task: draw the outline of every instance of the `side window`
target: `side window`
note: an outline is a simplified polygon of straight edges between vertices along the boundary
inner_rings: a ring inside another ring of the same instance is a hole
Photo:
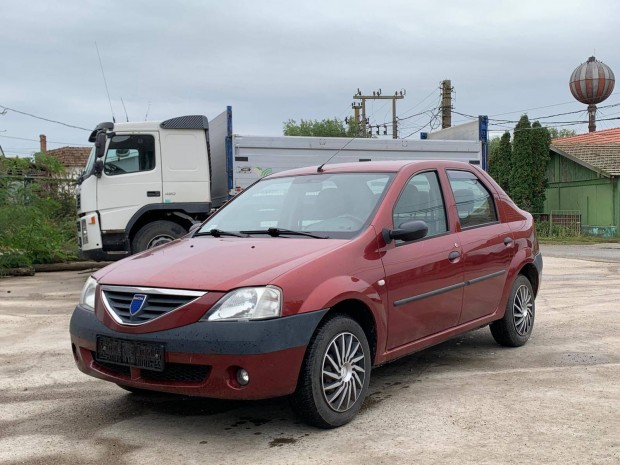
[[[441,190],[436,172],[424,172],[416,175],[410,179],[402,191],[393,211],[393,223],[395,228],[408,221],[419,220],[425,221],[428,226],[428,233],[427,237],[445,233],[447,230],[446,212]]]
[[[499,221],[496,211],[493,197],[488,190],[475,174],[467,171],[448,170],[447,172],[450,183],[455,199],[460,222],[462,228],[474,227]]]
[[[155,144],[154,137],[149,135],[119,135],[112,137],[107,150],[104,163],[104,173],[109,176],[153,170],[155,166]]]

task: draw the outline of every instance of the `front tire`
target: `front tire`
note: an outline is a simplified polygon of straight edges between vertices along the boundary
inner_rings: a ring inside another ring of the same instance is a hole
[[[296,391],[291,400],[293,409],[308,424],[322,428],[334,428],[350,422],[360,410],[368,390],[371,368],[370,350],[366,335],[358,323],[346,316],[339,315],[329,319],[321,324],[309,346],[301,371]]]
[[[187,230],[175,222],[163,220],[159,220],[147,224],[140,229],[135,235],[132,241],[132,252],[137,253],[172,241],[187,234]]]
[[[535,301],[532,286],[529,280],[524,275],[518,275],[513,284],[507,304],[505,313],[503,318],[494,322],[489,326],[493,337],[498,344],[509,347],[518,347],[524,345],[530,337],[533,329],[535,314]]]

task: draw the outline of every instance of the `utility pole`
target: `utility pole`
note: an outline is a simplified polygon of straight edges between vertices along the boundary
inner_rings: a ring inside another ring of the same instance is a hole
[[[354,117],[356,132],[356,136],[359,137],[360,135],[360,110],[362,107],[361,105],[354,102],[353,101],[352,106],[352,107],[354,111]]]
[[[453,88],[451,85],[451,80],[445,80],[441,82],[441,103],[442,125],[442,129],[445,129],[451,127],[452,96]]]
[[[373,95],[362,95],[359,87],[357,92],[353,97],[353,99],[362,101],[361,102],[363,132],[363,137],[368,137],[372,130],[372,128],[368,129],[368,121],[366,117],[366,100],[371,100],[392,99],[392,138],[395,139],[398,137],[398,130],[397,126],[398,122],[396,114],[396,100],[405,98],[406,92],[405,90],[396,91],[393,96],[383,96],[380,88],[378,91],[373,91]]]

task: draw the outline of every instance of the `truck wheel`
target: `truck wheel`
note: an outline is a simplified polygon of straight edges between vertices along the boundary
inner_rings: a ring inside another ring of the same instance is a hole
[[[506,310],[503,318],[494,322],[489,326],[493,337],[498,344],[509,347],[518,347],[523,345],[528,341],[533,329],[535,314],[535,304],[534,295],[530,281],[524,275],[518,275],[513,284],[507,304]]]
[[[334,428],[350,422],[359,411],[367,394],[371,369],[370,349],[365,333],[355,321],[345,316],[335,316],[322,324],[309,345],[301,371],[296,392],[291,399],[292,408],[308,424],[322,428]]]
[[[132,252],[135,253],[143,251],[172,241],[188,233],[187,230],[176,223],[170,221],[158,220],[143,226],[135,235],[132,241]]]

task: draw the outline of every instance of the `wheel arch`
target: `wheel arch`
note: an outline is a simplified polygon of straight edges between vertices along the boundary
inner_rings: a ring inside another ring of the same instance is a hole
[[[536,297],[538,292],[540,279],[538,270],[535,265],[531,263],[527,263],[520,269],[519,273],[527,278],[532,286],[532,289],[534,293],[534,297]]]
[[[196,221],[206,218],[210,210],[210,203],[190,203],[186,204],[155,204],[145,205],[136,212],[129,221],[125,229],[128,239],[132,241],[136,233],[144,226],[149,223],[160,220],[172,221],[187,230]]]
[[[377,323],[373,313],[369,307],[363,301],[352,298],[348,298],[333,305],[325,315],[317,327],[313,336],[317,333],[322,324],[329,319],[337,315],[347,316],[360,325],[364,332],[368,341],[371,353],[371,361],[373,365],[375,364],[378,341],[377,336]]]

